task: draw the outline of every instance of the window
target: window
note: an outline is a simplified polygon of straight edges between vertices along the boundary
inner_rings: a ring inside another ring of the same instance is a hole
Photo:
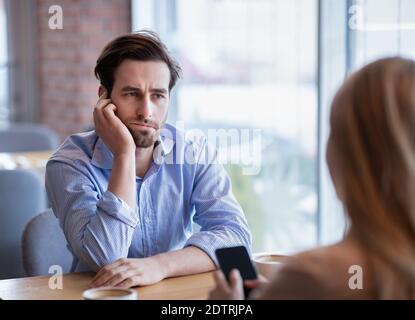
[[[9,105],[9,60],[8,56],[7,33],[6,10],[5,5],[6,5],[4,0],[0,0],[0,127],[5,126],[9,121],[10,116],[9,114],[10,110]]]
[[[244,148],[240,139],[231,140],[232,132],[241,137],[245,131],[250,137],[249,146],[257,145],[260,138],[259,156],[261,164],[259,172],[246,174],[245,164],[253,159],[241,158],[237,161],[228,161],[225,166],[232,179],[234,193],[243,208],[254,237],[254,250],[269,250],[288,251],[304,249],[317,244],[317,192],[316,188],[317,150],[317,32],[318,3],[313,0],[266,0],[258,1],[240,0],[146,1],[133,1],[133,30],[149,28],[158,32],[183,67],[184,77],[175,91],[174,104],[170,106],[170,122],[181,121],[185,129],[203,129],[210,139],[209,129],[222,129],[229,135],[231,148]],[[221,150],[222,145],[215,145]]]
[[[325,161],[325,150],[329,129],[329,115],[332,98],[348,73],[375,59],[389,55],[401,55],[415,58],[415,2],[410,0],[244,0],[132,0],[133,31],[147,27],[157,31],[183,66],[184,78],[175,90],[170,111],[170,122],[182,120],[186,129],[196,128],[213,129],[261,130],[261,169],[258,174],[250,175],[243,174],[243,165],[231,162],[226,167],[232,179],[234,192],[243,207],[254,236],[254,251],[296,251],[319,244],[327,244],[340,240],[344,233],[346,224],[342,207],[336,196]],[[236,139],[232,145],[239,145]]]
[[[38,42],[38,38],[36,30],[33,26],[37,26],[37,18],[36,14],[37,2],[33,1],[15,0],[0,0],[0,108],[0,126],[7,126],[11,123],[16,122],[38,122],[37,94],[39,90],[38,85],[38,61],[37,56]]]
[[[349,10],[350,18],[349,24],[351,41],[350,48],[351,61],[350,70],[355,69],[373,60],[386,56],[392,56],[401,55],[415,59],[415,2],[412,0],[356,0],[351,2],[352,5]]]
[[[345,229],[345,221],[342,207],[336,196],[330,179],[325,161],[325,147],[329,130],[328,122],[332,98],[347,74],[378,58],[399,55],[415,58],[415,45],[413,41],[415,34],[415,1],[409,0],[320,0],[320,26],[319,35],[320,41],[319,68],[320,72],[319,91],[319,133],[319,190],[318,195],[319,213],[319,243],[325,244],[335,242],[341,238]]]

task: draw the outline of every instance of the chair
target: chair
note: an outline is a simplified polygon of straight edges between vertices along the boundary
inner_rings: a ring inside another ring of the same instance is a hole
[[[64,273],[69,272],[73,261],[73,257],[67,246],[67,242],[63,232],[59,225],[57,218],[53,215],[53,210],[49,209],[44,212],[36,216],[29,221],[23,233],[22,242],[22,257],[24,269],[28,276],[46,275],[49,274],[49,268],[53,265],[59,265],[62,269]]]
[[[37,124],[14,124],[9,128],[0,130],[0,152],[19,152],[36,151],[55,150],[59,144],[59,140],[55,132],[44,126]]]
[[[21,239],[24,228],[26,224],[36,213],[46,209],[46,199],[44,188],[36,172],[20,169],[18,170],[0,170],[0,255],[1,259],[0,268],[0,279],[22,277],[25,275],[23,270],[21,258]]]

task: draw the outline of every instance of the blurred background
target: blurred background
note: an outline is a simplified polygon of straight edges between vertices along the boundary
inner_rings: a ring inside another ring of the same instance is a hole
[[[254,236],[254,251],[271,251],[289,253],[336,241],[342,237],[346,222],[329,178],[325,161],[325,144],[329,130],[328,121],[331,100],[338,86],[350,72],[377,58],[393,55],[415,58],[415,0],[120,0],[0,0],[0,171],[14,171],[23,170],[35,172],[41,184],[39,195],[17,186],[14,192],[10,181],[0,177],[0,189],[11,204],[0,209],[0,244],[2,252],[14,252],[25,225],[32,216],[47,208],[47,200],[43,193],[44,166],[51,153],[70,134],[93,129],[92,110],[97,98],[98,83],[93,74],[96,59],[105,44],[116,36],[144,28],[156,31],[182,66],[184,77],[173,91],[169,114],[169,122],[183,121],[186,129],[212,129],[261,130],[261,169],[258,174],[246,175],[240,163],[225,166],[232,179],[234,193],[244,210]],[[51,28],[51,20],[60,9],[62,14],[62,28]],[[15,228],[10,227],[11,219],[17,219]],[[0,267],[8,256],[2,254]],[[11,208],[17,203],[25,207]],[[12,276],[4,271],[3,277]],[[241,141],[229,141],[237,145]]]

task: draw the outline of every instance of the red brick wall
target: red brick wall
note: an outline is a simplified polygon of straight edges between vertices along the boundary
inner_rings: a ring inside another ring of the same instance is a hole
[[[38,62],[39,78],[39,107],[41,122],[49,126],[57,132],[62,139],[73,133],[83,131],[92,126],[92,111],[97,98],[97,92],[99,83],[95,78],[93,72],[98,55],[108,41],[119,35],[130,32],[130,0],[37,0],[39,58]],[[47,12],[51,5],[60,5],[63,10],[63,30],[51,30],[48,25],[49,19],[52,15]]]

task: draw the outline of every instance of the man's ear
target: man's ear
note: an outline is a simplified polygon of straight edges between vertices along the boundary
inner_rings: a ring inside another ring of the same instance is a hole
[[[106,93],[106,88],[105,90],[104,86],[100,85],[98,91],[98,97],[101,97],[104,93],[105,91]]]

